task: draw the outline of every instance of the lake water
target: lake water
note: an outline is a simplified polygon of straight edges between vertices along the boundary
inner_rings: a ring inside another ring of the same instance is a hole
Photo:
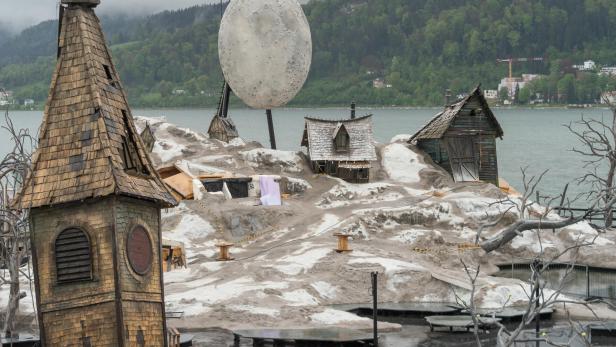
[[[539,173],[546,169],[550,169],[540,188],[542,193],[554,195],[561,193],[565,184],[577,178],[584,172],[580,156],[570,151],[573,145],[577,145],[576,140],[563,125],[579,119],[582,115],[595,118],[610,117],[610,110],[597,108],[580,110],[570,109],[497,109],[493,109],[504,130],[503,140],[498,140],[498,155],[500,175],[519,190],[521,186],[520,168],[528,166],[531,173]],[[437,108],[360,108],[357,115],[374,114],[374,130],[376,141],[387,142],[396,134],[412,134],[441,110]],[[278,109],[273,111],[278,148],[284,150],[299,150],[301,137],[304,125],[303,117],[307,116],[339,119],[348,116],[348,109],[323,108],[314,109]],[[206,132],[215,109],[135,109],[133,115],[155,117],[164,116],[168,121],[183,127]],[[246,139],[258,141],[269,147],[269,140],[265,112],[260,110],[236,109],[230,111],[242,137]],[[10,113],[16,127],[26,127],[36,132],[41,121],[42,111],[15,111]],[[3,156],[10,149],[10,142],[5,138],[0,144],[0,152]],[[583,190],[576,185],[572,185],[569,190],[573,194]]]

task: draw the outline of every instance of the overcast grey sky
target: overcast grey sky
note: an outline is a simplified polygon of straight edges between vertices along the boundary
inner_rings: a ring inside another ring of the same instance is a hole
[[[60,0],[0,0],[0,25],[5,28],[13,32],[17,32],[25,28],[36,24],[44,20],[57,18],[57,7]],[[177,9],[214,2],[218,4],[219,0],[101,0],[97,13],[101,14],[106,13],[115,13],[120,12],[124,13],[145,15],[166,10]]]

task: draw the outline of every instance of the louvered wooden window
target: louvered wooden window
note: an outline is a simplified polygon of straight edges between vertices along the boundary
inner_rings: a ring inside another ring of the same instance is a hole
[[[65,283],[79,281],[88,281],[92,279],[92,272],[91,249],[90,242],[84,231],[74,228],[63,230],[58,236],[55,243],[55,254],[57,278],[57,283]]]

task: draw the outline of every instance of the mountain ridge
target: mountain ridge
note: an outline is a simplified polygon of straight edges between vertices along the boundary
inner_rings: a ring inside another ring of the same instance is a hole
[[[466,92],[479,83],[486,89],[495,89],[500,79],[507,75],[507,64],[495,64],[498,58],[542,56],[546,62],[514,65],[514,74],[535,73],[551,77],[543,88],[558,95],[568,94],[566,102],[593,102],[603,90],[616,88],[614,81],[591,77],[569,76],[573,73],[566,68],[590,58],[603,65],[616,65],[616,48],[611,38],[616,31],[616,2],[604,0],[574,1],[541,0],[537,1],[470,0],[463,3],[453,0],[322,0],[309,2],[304,7],[313,35],[313,62],[308,82],[291,105],[342,105],[354,100],[366,105],[391,105],[430,106],[442,104],[444,89],[451,89],[456,94]],[[191,107],[215,105],[222,80],[217,51],[217,36],[220,14],[219,5],[204,5],[177,11],[168,11],[135,20],[121,17],[101,17],[107,38],[112,47],[116,64],[133,105],[153,107]],[[15,90],[19,97],[33,96],[38,100],[44,99],[53,63],[56,30],[50,21],[0,46],[0,83]],[[391,88],[373,88],[373,79],[383,79]]]

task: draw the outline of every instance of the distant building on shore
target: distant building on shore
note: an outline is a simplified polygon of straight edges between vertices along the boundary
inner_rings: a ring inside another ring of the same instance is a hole
[[[595,70],[597,66],[595,62],[596,61],[590,60],[586,60],[588,61],[584,61],[584,63],[580,65],[573,65],[572,67],[575,69],[579,71],[590,71]]]
[[[492,183],[498,186],[498,166],[497,159],[496,138],[502,138],[503,131],[496,118],[489,107],[485,97],[478,86],[465,98],[453,104],[446,106],[444,110],[436,115],[432,120],[411,137],[409,142],[416,145],[430,156],[434,162],[448,172],[456,182],[481,181]]]
[[[362,117],[340,120],[327,120],[308,117],[305,118],[305,129],[302,137],[301,146],[306,147],[312,170],[316,173],[322,173],[337,177],[353,183],[369,183],[371,163],[377,159],[374,143],[372,127],[372,115]]]
[[[373,80],[373,88],[377,89],[392,88],[392,86],[391,84],[387,84],[383,78],[377,78]]]
[[[599,75],[612,76],[616,76],[616,67],[610,66],[606,67],[602,67],[599,72]]]
[[[0,106],[3,106],[8,105],[13,103],[13,92],[8,90],[6,90],[3,92],[0,91]]]
[[[484,90],[484,95],[487,100],[497,100],[498,98],[498,91],[496,90]]]
[[[25,99],[23,105],[26,106],[33,106],[35,102],[33,99]]]
[[[522,77],[511,77],[513,78],[506,77],[502,79],[498,86],[498,91],[502,90],[502,88],[507,88],[508,92],[508,98],[513,99],[515,95],[516,88],[522,89],[530,82],[542,76],[541,75],[533,74],[523,74]]]

